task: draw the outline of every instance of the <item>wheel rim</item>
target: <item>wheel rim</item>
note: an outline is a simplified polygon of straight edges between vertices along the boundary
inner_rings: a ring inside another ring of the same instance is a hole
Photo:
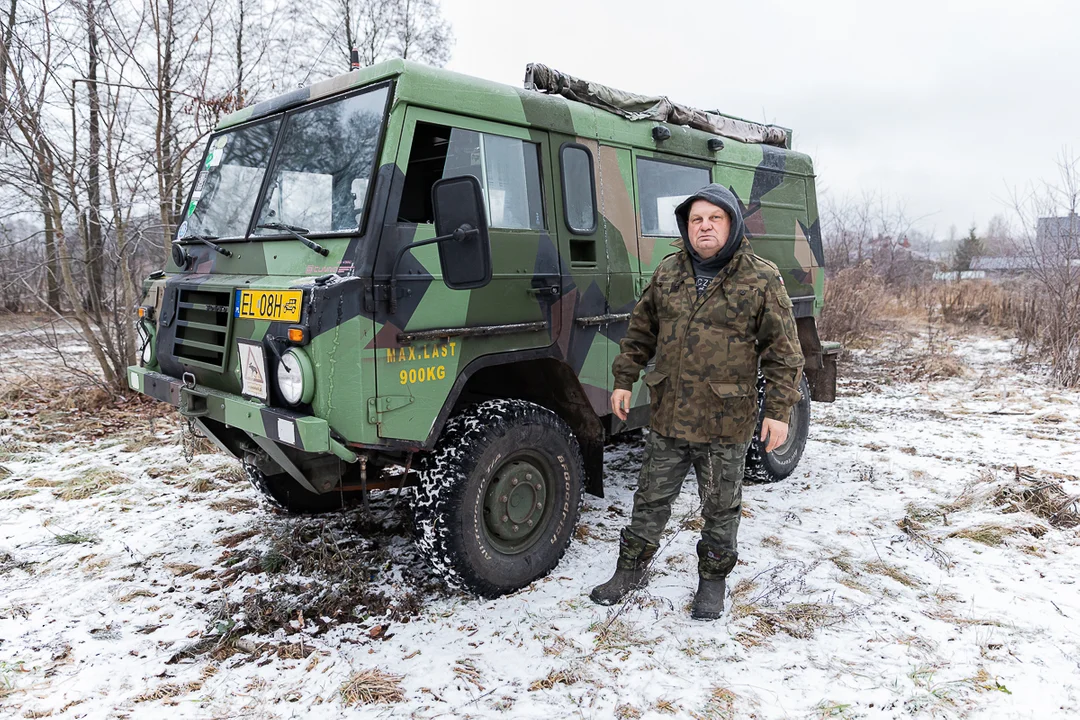
[[[518,453],[506,459],[494,472],[485,495],[484,504],[484,526],[489,543],[504,554],[516,554],[526,550],[541,536],[551,509],[549,500],[553,494],[552,474],[544,461],[532,454]]]

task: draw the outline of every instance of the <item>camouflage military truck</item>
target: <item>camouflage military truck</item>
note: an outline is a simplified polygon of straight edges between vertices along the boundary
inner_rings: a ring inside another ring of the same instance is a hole
[[[811,399],[832,400],[836,370],[814,327],[822,302],[822,255],[811,160],[790,149],[790,132],[585,83],[536,64],[520,89],[398,60],[358,70],[241,110],[223,120],[209,140],[166,268],[147,278],[137,320],[142,340],[139,365],[128,370],[131,388],[173,405],[220,449],[242,460],[252,483],[276,504],[294,513],[328,512],[369,491],[416,484],[415,519],[420,548],[450,581],[490,597],[514,590],[549,572],[562,556],[573,533],[584,491],[602,496],[605,439],[648,423],[647,389],[637,387],[627,424],[610,413],[611,364],[639,293],[678,235],[672,210],[684,197],[711,181],[730,187],[740,200],[754,249],[781,267],[794,307],[810,382],[793,414],[789,443],[767,457],[751,448],[751,473],[768,480],[791,473],[805,444]]]

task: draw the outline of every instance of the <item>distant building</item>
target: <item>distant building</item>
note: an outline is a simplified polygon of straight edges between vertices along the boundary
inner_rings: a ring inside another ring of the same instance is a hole
[[[987,257],[981,256],[972,259],[971,269],[986,272],[992,274],[1020,274],[1030,270],[1036,266],[1035,258],[1027,256]]]
[[[1057,256],[1074,259],[1080,257],[1080,217],[1075,212],[1063,217],[1047,217],[1038,219],[1036,227],[1036,246],[1040,252],[1051,258]]]

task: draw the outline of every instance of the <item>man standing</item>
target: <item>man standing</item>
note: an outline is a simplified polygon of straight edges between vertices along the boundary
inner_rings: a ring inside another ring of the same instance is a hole
[[[647,363],[655,356],[655,369],[644,376],[651,398],[650,430],[630,523],[622,532],[615,576],[592,590],[590,597],[599,604],[611,605],[642,584],[690,465],[695,466],[704,523],[698,547],[699,583],[692,607],[693,618],[717,619],[723,611],[726,578],[737,562],[737,533],[741,515],[741,490],[746,452],[756,426],[758,403],[756,379],[759,365],[766,384],[762,441],[769,453],[786,440],[791,407],[800,399],[799,383],[803,362],[790,300],[777,267],[752,253],[736,196],[721,185],[709,184],[675,209],[683,247],[660,263],[633,312],[619,354],[613,362],[614,388],[610,401],[614,414],[625,421],[634,384]]]

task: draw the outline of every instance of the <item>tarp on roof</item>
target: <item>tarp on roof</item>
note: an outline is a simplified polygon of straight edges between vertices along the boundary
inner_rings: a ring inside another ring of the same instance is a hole
[[[650,120],[687,126],[746,143],[765,144],[788,148],[788,131],[781,127],[755,123],[674,103],[665,96],[648,96],[631,93],[577,78],[538,63],[531,63],[526,67],[525,88],[555,94],[602,109],[632,120]]]

